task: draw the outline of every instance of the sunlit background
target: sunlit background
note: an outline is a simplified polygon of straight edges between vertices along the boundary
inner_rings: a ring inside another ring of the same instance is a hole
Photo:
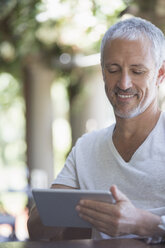
[[[110,125],[114,120],[112,109],[105,96],[100,64],[100,41],[108,27],[120,19],[124,19],[134,15],[144,17],[152,21],[164,30],[165,25],[161,20],[165,17],[164,8],[164,1],[101,0],[13,0],[11,1],[0,1],[0,123],[0,241],[13,240],[23,240],[28,239],[26,224],[28,213],[32,203],[31,187],[48,187],[64,165],[65,159],[71,148],[82,134]],[[161,108],[164,108],[164,88],[161,87],[159,100]]]

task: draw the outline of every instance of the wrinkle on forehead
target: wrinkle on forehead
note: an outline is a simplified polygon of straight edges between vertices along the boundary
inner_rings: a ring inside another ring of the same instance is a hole
[[[104,49],[104,65],[110,63],[114,63],[119,64],[124,60],[131,64],[133,66],[138,65],[145,65],[145,63],[147,67],[148,61],[151,65],[151,63],[155,65],[155,62],[152,50],[152,46],[150,41],[147,37],[147,39],[142,38],[144,39],[135,40],[121,39],[117,39],[107,42]]]

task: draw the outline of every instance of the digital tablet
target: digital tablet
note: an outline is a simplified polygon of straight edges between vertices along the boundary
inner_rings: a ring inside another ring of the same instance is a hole
[[[62,227],[82,227],[87,228],[91,227],[91,224],[85,221],[79,217],[78,213],[75,209],[78,203],[82,199],[88,199],[106,202],[111,203],[116,203],[112,196],[112,194],[108,191],[93,191],[87,190],[53,189],[33,189],[32,191],[33,195],[42,223],[47,226]]]

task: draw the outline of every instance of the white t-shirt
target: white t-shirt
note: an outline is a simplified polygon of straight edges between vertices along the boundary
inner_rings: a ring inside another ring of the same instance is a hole
[[[53,183],[54,184],[61,184],[81,189],[100,190],[109,190],[112,184],[116,184],[121,191],[127,196],[136,207],[145,209],[159,215],[165,215],[165,113],[161,113],[160,117],[155,127],[146,139],[133,155],[129,162],[125,162],[116,149],[113,143],[112,136],[115,124],[107,128],[86,134],[79,138],[75,146],[70,153],[62,170]],[[94,238],[101,238],[99,233],[95,231]]]

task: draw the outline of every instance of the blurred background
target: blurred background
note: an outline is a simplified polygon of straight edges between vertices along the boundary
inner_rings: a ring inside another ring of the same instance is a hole
[[[52,181],[57,175],[64,164],[65,159],[71,148],[79,137],[84,133],[110,125],[114,120],[112,109],[105,96],[100,64],[100,42],[107,28],[119,20],[135,16],[143,17],[151,21],[165,32],[165,0],[51,0],[0,0],[0,241],[29,239],[26,226],[29,209],[32,203],[31,188],[36,187],[44,188],[49,187]],[[159,97],[160,108],[164,109],[165,99],[165,91],[162,84]]]

